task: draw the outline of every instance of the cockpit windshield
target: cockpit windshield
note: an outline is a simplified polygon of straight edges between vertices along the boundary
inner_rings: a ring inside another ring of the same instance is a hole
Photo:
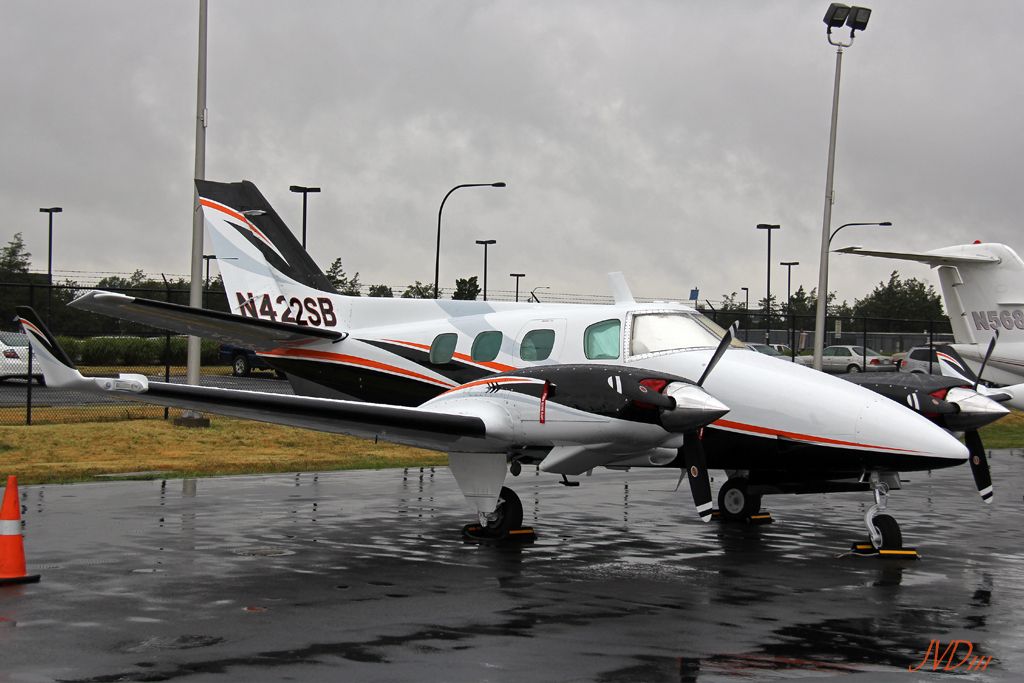
[[[725,330],[703,315],[692,313],[641,313],[632,315],[631,344],[631,355],[635,356],[639,355],[691,348],[716,347],[725,334]],[[733,345],[740,347],[744,346],[733,339]]]

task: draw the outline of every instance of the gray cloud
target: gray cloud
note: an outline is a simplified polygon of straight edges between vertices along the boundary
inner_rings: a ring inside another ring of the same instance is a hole
[[[820,19],[827,3],[583,2],[278,2],[212,0],[210,11],[208,178],[254,180],[296,230],[301,206],[288,184],[319,184],[325,192],[310,199],[310,247],[320,264],[339,256],[368,283],[432,280],[437,203],[455,183],[506,180],[508,189],[462,190],[446,205],[442,282],[481,271],[480,237],[499,239],[491,254],[492,288],[511,287],[510,270],[528,273],[523,286],[549,285],[561,291],[604,292],[604,272],[622,269],[639,295],[681,296],[697,284],[709,299],[748,285],[756,298],[763,296],[765,255],[759,221],[784,225],[773,238],[773,261],[800,260],[793,280],[812,288],[816,282],[834,55]],[[45,221],[36,208],[61,203],[55,264],[61,270],[188,272],[195,91],[197,2],[6,3],[0,55],[10,67],[0,74],[5,99],[0,194],[7,212],[2,238],[23,230],[38,264],[45,261]],[[834,222],[893,219],[896,230],[844,232],[841,243],[923,249],[980,239],[1017,244],[1020,83],[1022,48],[1003,19],[1015,4],[906,1],[873,3],[874,17],[844,59]],[[861,296],[892,269],[892,264],[835,256],[831,281],[843,299]],[[775,266],[772,289],[782,292],[785,270]],[[929,277],[923,268],[907,264],[904,274]]]

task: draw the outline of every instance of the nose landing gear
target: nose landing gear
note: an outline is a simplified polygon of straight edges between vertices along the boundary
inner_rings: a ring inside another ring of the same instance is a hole
[[[865,513],[864,520],[869,536],[869,543],[853,543],[852,552],[857,555],[875,555],[893,557],[918,558],[916,549],[904,547],[901,530],[895,518],[886,513],[888,494],[891,488],[899,489],[899,475],[895,473],[880,473],[874,470],[870,475],[868,482],[874,494],[875,502]]]

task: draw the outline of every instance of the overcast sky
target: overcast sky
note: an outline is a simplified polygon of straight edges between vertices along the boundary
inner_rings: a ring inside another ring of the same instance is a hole
[[[309,251],[324,268],[337,256],[366,283],[432,282],[437,208],[447,190],[459,183],[507,181],[507,189],[460,189],[444,207],[441,286],[482,271],[482,252],[473,240],[490,238],[490,289],[512,289],[511,271],[526,272],[523,287],[549,286],[556,291],[606,293],[606,272],[622,269],[637,295],[683,297],[696,285],[712,301],[748,285],[752,302],[765,295],[766,240],[756,223],[781,223],[772,240],[772,291],[785,292],[784,260],[796,260],[792,286],[816,287],[835,52],[826,42],[822,18],[828,2],[480,0],[340,1],[210,0],[207,178],[222,181],[253,180],[296,232],[301,226],[301,198],[287,190],[290,183],[322,186],[309,205]],[[189,272],[199,2],[183,0],[0,1],[0,88],[3,94],[0,199],[5,210],[0,241],[22,231],[37,269],[46,269],[46,218],[37,208],[57,204],[54,268],[59,271]],[[1023,48],[1014,26],[1020,3],[925,0],[875,0],[870,24],[844,55],[833,223],[892,220],[893,230],[846,228],[833,245],[927,249],[984,239],[1020,248]],[[830,287],[852,302],[885,278],[895,263],[833,255]],[[896,264],[903,274],[934,281],[925,266]]]

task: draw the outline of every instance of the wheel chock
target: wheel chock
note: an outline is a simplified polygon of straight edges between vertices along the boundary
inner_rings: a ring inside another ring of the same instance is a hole
[[[737,520],[750,525],[759,525],[770,524],[774,522],[774,520],[770,512],[762,511],[749,516],[742,520]],[[712,518],[724,522],[728,521],[723,517],[718,509],[712,509]]]
[[[876,549],[871,542],[862,542],[852,542],[849,554],[860,557],[877,557],[891,559],[920,559],[920,555],[916,548],[909,548],[905,547],[897,549]]]
[[[524,527],[513,529],[502,535],[495,535],[478,524],[467,524],[462,529],[463,542],[485,545],[532,544],[536,538],[536,533],[532,527]]]

